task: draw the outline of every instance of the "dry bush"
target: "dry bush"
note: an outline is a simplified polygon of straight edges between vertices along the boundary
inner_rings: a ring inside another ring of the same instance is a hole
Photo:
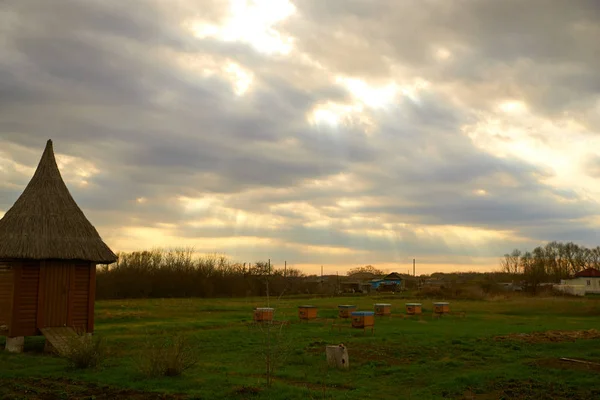
[[[152,336],[148,336],[143,352],[138,361],[138,368],[141,373],[148,377],[171,376],[178,376],[196,364],[198,360],[197,353],[187,338],[181,335],[177,335],[170,337],[164,336],[160,337]]]
[[[278,324],[267,323],[259,325],[259,332],[261,343],[257,348],[260,355],[264,362],[266,383],[268,387],[272,384],[276,370],[285,365],[287,359],[291,353],[293,345],[293,340],[287,335],[286,324]]]
[[[94,368],[99,366],[104,362],[107,357],[107,350],[102,337],[88,335],[84,333],[80,333],[68,339],[69,344],[67,350],[61,354],[67,361],[70,367],[80,369]]]
[[[485,291],[481,287],[475,286],[464,286],[456,289],[454,294],[455,298],[467,300],[483,300],[487,298]]]
[[[487,298],[486,294],[482,288],[474,285],[453,285],[449,287],[422,287],[417,294],[417,297],[422,298],[452,299],[457,300],[483,300]]]
[[[427,298],[440,297],[444,296],[445,292],[442,288],[438,287],[428,286],[423,286],[416,294],[416,296],[420,298]]]

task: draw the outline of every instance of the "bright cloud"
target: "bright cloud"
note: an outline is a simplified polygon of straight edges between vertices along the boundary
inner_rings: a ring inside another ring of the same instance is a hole
[[[506,117],[489,114],[473,125],[465,127],[465,131],[478,147],[492,154],[507,158],[518,158],[542,167],[552,174],[544,179],[553,186],[577,191],[583,194],[588,193],[593,195],[596,201],[600,201],[600,190],[595,187],[594,179],[586,175],[586,162],[592,149],[600,149],[600,138],[590,135],[586,129],[575,121],[569,119],[547,120],[529,112],[521,102],[508,102],[502,104],[500,108],[501,112],[510,114]],[[518,112],[518,116],[512,115]]]
[[[221,25],[197,21],[187,23],[195,36],[200,39],[213,37],[227,42],[236,41],[247,43],[260,52],[268,54],[289,54],[292,49],[293,43],[292,37],[281,34],[274,26],[294,14],[296,9],[292,3],[286,0],[230,0],[228,16]]]

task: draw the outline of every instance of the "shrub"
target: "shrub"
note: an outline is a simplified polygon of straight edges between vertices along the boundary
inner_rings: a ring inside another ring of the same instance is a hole
[[[138,368],[141,373],[148,377],[171,376],[179,376],[186,370],[194,366],[197,362],[197,355],[194,348],[184,336],[178,335],[171,337],[161,337],[149,336],[144,347],[144,350],[138,362]]]
[[[416,298],[433,298],[444,299],[467,300],[482,300],[486,298],[486,295],[480,287],[474,285],[460,284],[462,285],[457,284],[446,287],[423,287],[420,291],[416,293]]]
[[[62,355],[67,361],[70,367],[80,369],[94,368],[100,366],[107,356],[106,348],[102,337],[94,336],[89,336],[85,334],[79,333],[76,336],[69,338],[67,350]]]

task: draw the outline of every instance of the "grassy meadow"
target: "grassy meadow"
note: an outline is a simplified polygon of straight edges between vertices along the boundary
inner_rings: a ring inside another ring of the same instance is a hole
[[[273,381],[270,387],[266,386],[265,370],[266,330],[250,325],[253,307],[266,306],[266,298],[115,300],[96,302],[96,336],[104,338],[109,355],[105,363],[97,369],[69,370],[64,359],[43,354],[44,339],[40,337],[27,338],[25,354],[0,353],[0,399],[96,399],[112,398],[235,399],[251,398],[258,399],[467,399],[589,399],[600,398],[600,370],[597,366],[560,361],[561,357],[581,359],[600,363],[600,339],[575,339],[559,335],[532,337],[520,334],[558,330],[600,330],[600,298],[518,298],[477,301],[451,301],[452,310],[466,311],[466,317],[452,316],[432,319],[432,300],[419,300],[425,309],[422,318],[377,317],[374,334],[356,329],[331,329],[331,323],[337,318],[337,304],[356,304],[360,310],[372,310],[375,302],[392,303],[392,314],[404,314],[404,304],[414,299],[397,296],[379,297],[271,299],[270,305],[276,308],[275,319],[291,321],[288,325],[272,328],[271,338]],[[148,378],[140,373],[138,366],[152,343],[178,333],[185,335],[197,356],[197,363],[179,377]],[[341,343],[348,346],[350,369],[338,370],[326,367],[325,345]],[[312,304],[319,306],[319,321],[298,322],[297,305]],[[516,334],[502,340],[497,336]]]

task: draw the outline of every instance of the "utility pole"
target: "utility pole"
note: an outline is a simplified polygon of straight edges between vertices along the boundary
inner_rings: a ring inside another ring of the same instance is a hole
[[[266,281],[266,285],[267,303],[267,307],[270,307],[269,287],[269,282],[271,271],[271,266],[270,259],[268,259],[268,272]]]
[[[417,277],[416,276],[416,266],[415,268],[416,261],[417,260],[413,259],[413,276]]]
[[[288,276],[286,275],[287,271],[287,261],[284,261],[284,277]]]
[[[320,281],[321,293],[323,289],[323,267],[321,264],[321,277]]]

